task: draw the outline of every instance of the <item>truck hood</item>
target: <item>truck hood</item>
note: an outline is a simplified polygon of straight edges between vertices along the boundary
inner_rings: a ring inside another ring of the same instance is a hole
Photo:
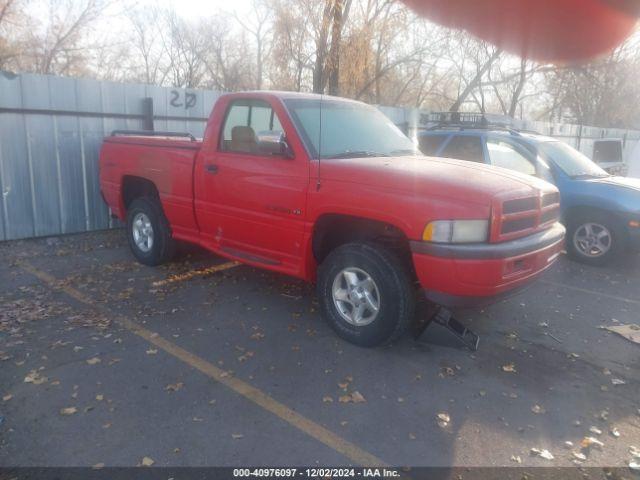
[[[554,191],[554,187],[548,183],[539,179],[505,169],[467,161],[419,156],[401,156],[399,157],[376,157],[345,159],[330,159],[321,161],[320,177],[323,181],[328,180],[363,184],[380,188],[405,192],[412,190],[418,195],[439,196],[463,201],[490,205],[496,197],[509,198],[539,195],[542,192]]]

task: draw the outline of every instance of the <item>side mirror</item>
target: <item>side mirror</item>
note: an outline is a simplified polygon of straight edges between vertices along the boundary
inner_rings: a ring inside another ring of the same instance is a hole
[[[280,156],[286,158],[293,158],[293,152],[290,147],[283,132],[279,131],[261,131],[256,134],[257,139],[258,151],[263,154],[275,156]]]

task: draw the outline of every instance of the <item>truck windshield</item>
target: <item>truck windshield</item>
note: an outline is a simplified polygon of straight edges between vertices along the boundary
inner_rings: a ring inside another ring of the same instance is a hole
[[[361,103],[328,99],[286,99],[284,102],[312,158],[348,158],[374,156],[395,156],[420,154],[413,142],[408,138],[383,114],[375,108]]]
[[[570,146],[560,141],[542,142],[539,146],[541,153],[550,161],[559,167],[568,176],[574,178],[583,177],[587,178],[592,177],[601,177],[610,176],[604,170],[586,156]]]

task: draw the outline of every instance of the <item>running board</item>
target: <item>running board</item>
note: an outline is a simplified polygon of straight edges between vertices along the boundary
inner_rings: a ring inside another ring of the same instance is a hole
[[[431,316],[419,326],[415,332],[414,338],[417,340],[425,331],[432,322],[433,322],[443,327],[448,331],[462,343],[472,351],[477,351],[479,343],[479,336],[455,319],[451,311],[441,306],[435,306],[435,311],[432,310]]]
[[[226,253],[241,260],[256,263],[273,266],[278,265],[282,263],[277,260],[272,259],[259,256],[255,255],[229,247],[222,247],[221,250]]]

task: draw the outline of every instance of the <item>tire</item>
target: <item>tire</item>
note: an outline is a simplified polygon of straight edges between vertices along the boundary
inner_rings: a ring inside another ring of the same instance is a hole
[[[569,219],[567,223],[566,250],[571,258],[581,263],[594,266],[603,266],[614,260],[624,248],[623,241],[623,235],[618,226],[611,218],[601,213],[596,212],[587,214],[578,214]]]
[[[400,337],[412,321],[415,307],[415,290],[409,274],[402,261],[395,255],[382,247],[372,244],[349,243],[337,248],[329,254],[319,268],[317,288],[322,315],[338,335],[349,342],[362,347],[372,347],[393,342]],[[353,302],[364,304],[365,313],[358,319],[357,308]],[[373,304],[377,304],[378,310],[374,313]]]
[[[175,245],[168,222],[161,207],[159,200],[147,197],[140,197],[132,201],[127,212],[127,234],[129,245],[133,254],[140,263],[150,266],[156,266],[165,263],[171,259],[175,250]],[[145,231],[151,233],[151,240],[146,242],[141,240],[140,231],[141,226],[148,225]]]

